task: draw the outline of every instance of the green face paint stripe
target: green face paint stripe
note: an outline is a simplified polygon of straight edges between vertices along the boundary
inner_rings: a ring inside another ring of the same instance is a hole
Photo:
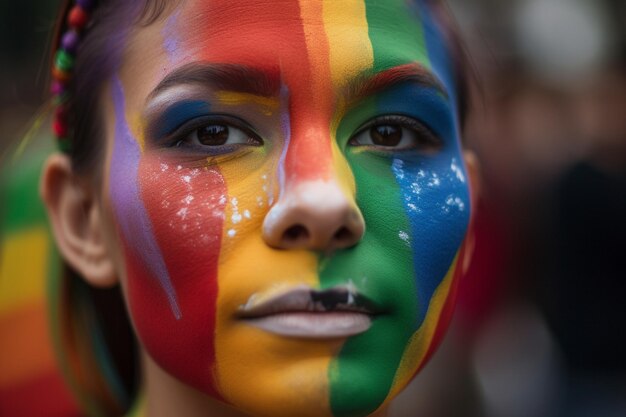
[[[410,246],[399,238],[399,232],[411,230],[402,206],[401,192],[391,169],[391,159],[346,147],[346,143],[360,125],[378,114],[375,101],[371,99],[346,115],[338,127],[337,139],[347,158],[355,177],[357,193],[357,203],[361,209],[368,227],[362,241],[354,248],[339,254],[329,261],[321,260],[320,282],[322,287],[331,287],[348,277],[368,296],[393,308],[393,316],[383,316],[375,319],[370,330],[364,334],[348,339],[329,369],[330,397],[331,409],[335,417],[361,416],[373,412],[382,405],[391,389],[401,358],[416,326],[417,308],[413,264],[406,262],[390,262],[377,256],[381,246],[386,246],[389,252],[405,259],[413,257]],[[417,24],[403,0],[397,0],[390,7],[388,2],[365,1],[369,28],[368,32],[374,53],[374,72],[415,61],[430,66],[422,26]],[[390,280],[367,280],[367,274],[385,270]],[[384,29],[392,20],[405,36],[398,38],[398,32],[390,33]],[[362,364],[366,357],[376,357],[368,369],[364,370]],[[395,286],[388,288],[376,288],[377,283],[394,282]],[[386,221],[368,222],[368,218],[386,215]],[[397,7],[407,8],[407,13],[398,17]],[[356,272],[354,265],[360,266]]]
[[[389,253],[397,254],[398,260],[410,258],[412,254],[410,247],[398,237],[401,231],[409,230],[409,223],[403,211],[397,209],[402,206],[400,190],[391,169],[391,159],[346,146],[347,142],[359,126],[377,114],[375,99],[369,99],[344,117],[337,130],[337,139],[347,158],[355,177],[357,193],[356,199],[368,226],[364,237],[357,247],[335,254],[330,260],[321,259],[320,283],[323,288],[344,283],[348,277],[364,295],[393,310],[394,315],[376,318],[368,332],[347,340],[336,359],[331,362],[329,373],[331,410],[334,416],[343,417],[369,414],[377,409],[386,398],[391,387],[403,352],[410,337],[417,311],[412,263],[380,258],[380,248],[384,246]],[[364,369],[362,363],[371,363],[371,367]],[[404,322],[397,317],[404,317],[412,323]],[[378,216],[378,221],[367,221]],[[407,277],[399,282],[398,277]],[[385,221],[380,220],[381,215],[385,217]],[[374,357],[376,361],[367,360]]]
[[[430,70],[430,60],[428,56],[427,46],[422,24],[415,18],[415,13],[410,7],[407,0],[393,0],[389,1],[371,0],[365,0],[369,34],[374,56],[374,71],[378,72],[395,66],[415,62],[419,62],[427,66]],[[394,22],[394,32],[383,29],[388,26],[389,22]],[[407,13],[397,13],[398,9],[405,9]]]

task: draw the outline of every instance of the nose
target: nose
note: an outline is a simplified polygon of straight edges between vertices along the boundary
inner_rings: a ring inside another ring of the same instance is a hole
[[[303,249],[319,251],[331,251],[353,246],[362,238],[365,228],[363,216],[351,197],[341,190],[336,182],[330,181],[313,180],[293,185],[291,189],[279,198],[278,202],[270,209],[263,223],[263,238],[269,246],[281,249]]]

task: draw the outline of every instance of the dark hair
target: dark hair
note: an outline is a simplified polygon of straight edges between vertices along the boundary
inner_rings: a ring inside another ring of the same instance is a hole
[[[137,346],[119,287],[106,290],[92,288],[66,264],[65,271],[50,286],[53,336],[62,368],[69,383],[86,413],[91,416],[121,415],[127,412],[137,393],[139,378]],[[68,87],[68,122],[71,127],[69,152],[74,172],[101,183],[104,139],[102,97],[104,86],[119,67],[127,38],[135,27],[147,26],[158,20],[168,8],[178,3],[178,0],[97,0],[95,9],[83,36],[76,58],[73,78]],[[451,46],[456,73],[460,116],[463,121],[467,108],[467,60],[455,25],[445,5],[439,0],[425,0],[426,5],[432,10]],[[66,30],[64,23],[73,2],[68,0],[63,7],[57,25],[57,37]]]
[[[158,20],[168,6],[177,2],[170,0],[97,0],[95,9],[80,44],[80,49],[76,57],[73,79],[69,86],[68,97],[69,124],[72,128],[70,154],[74,171],[83,174],[99,172],[100,157],[104,141],[102,137],[102,109],[100,108],[101,94],[105,83],[118,68],[121,62],[125,42],[131,30],[136,26],[147,26]],[[66,1],[57,26],[57,38],[65,29],[63,23],[72,5],[73,1]]]
[[[133,403],[138,389],[139,373],[136,343],[119,287],[104,290],[92,288],[66,263],[63,272],[50,283],[51,323],[54,345],[65,377],[85,413],[90,416],[112,416],[125,414]],[[176,2],[171,0],[97,0],[95,9],[82,37],[73,72],[73,77],[67,88],[68,123],[71,127],[69,152],[74,172],[100,183],[103,146],[104,144],[101,99],[105,84],[119,67],[127,37],[134,27],[149,25],[159,19],[168,6]],[[69,0],[63,5],[57,24],[55,49],[61,34],[66,31],[65,22],[74,2]]]

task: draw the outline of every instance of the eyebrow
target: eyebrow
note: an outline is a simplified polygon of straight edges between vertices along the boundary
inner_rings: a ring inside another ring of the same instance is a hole
[[[148,100],[152,99],[162,92],[177,85],[199,84],[208,85],[218,90],[232,91],[251,94],[265,97],[278,96],[280,89],[280,73],[279,69],[262,70],[248,66],[236,64],[216,63],[190,63],[179,68],[168,74],[149,94]]]
[[[410,63],[393,67],[374,74],[370,71],[366,71],[362,73],[349,83],[346,89],[346,96],[351,104],[355,102],[400,84],[411,83],[425,87],[434,89],[440,93],[447,99],[449,98],[448,92],[439,80],[428,69],[417,63]]]

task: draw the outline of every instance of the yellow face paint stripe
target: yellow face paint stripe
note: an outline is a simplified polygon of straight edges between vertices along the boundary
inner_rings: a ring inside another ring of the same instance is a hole
[[[237,106],[253,104],[261,107],[264,115],[269,116],[273,114],[278,110],[280,103],[279,98],[257,96],[253,94],[229,91],[219,91],[215,93],[218,103],[228,106]]]
[[[372,68],[374,61],[373,49],[369,38],[365,4],[363,0],[349,0],[345,1],[325,0],[323,4],[323,13],[324,25],[328,39],[331,75],[332,81],[336,91],[344,87],[347,81],[355,77],[365,70]]]
[[[323,4],[323,19],[329,45],[329,56],[331,76],[334,91],[340,93],[349,81],[364,71],[372,68],[374,63],[374,57],[372,45],[369,38],[365,4],[363,0],[349,0],[345,1],[325,0]],[[350,196],[354,196],[356,192],[356,184],[351,170],[341,150],[341,145],[338,141],[343,141],[349,138],[337,138],[338,125],[345,115],[346,110],[345,97],[335,96],[336,106],[330,127],[332,143],[333,166],[343,192]]]
[[[327,371],[329,360],[339,352],[340,343],[302,341],[273,335],[246,324],[233,324],[233,313],[252,296],[263,299],[293,287],[304,285],[314,288],[319,288],[317,257],[309,251],[283,251],[270,248],[263,239],[261,233],[264,217],[270,204],[270,196],[274,191],[271,178],[276,172],[275,160],[281,149],[254,149],[248,154],[235,161],[228,161],[218,166],[226,184],[227,198],[219,264],[215,342],[217,387],[226,400],[243,409],[264,410],[266,416],[287,417],[284,410],[303,409],[302,417],[325,417],[318,414],[306,414],[307,410],[296,402],[303,398],[317,398],[318,404],[326,404],[326,415],[330,416],[327,382]],[[262,388],[252,396],[243,380],[263,381]],[[269,258],[272,262],[256,262]],[[282,395],[282,400],[278,402],[274,398]]]
[[[142,154],[145,152],[146,142],[144,134],[144,118],[139,112],[135,112],[131,116],[127,116],[127,119],[130,131],[138,144]]]

